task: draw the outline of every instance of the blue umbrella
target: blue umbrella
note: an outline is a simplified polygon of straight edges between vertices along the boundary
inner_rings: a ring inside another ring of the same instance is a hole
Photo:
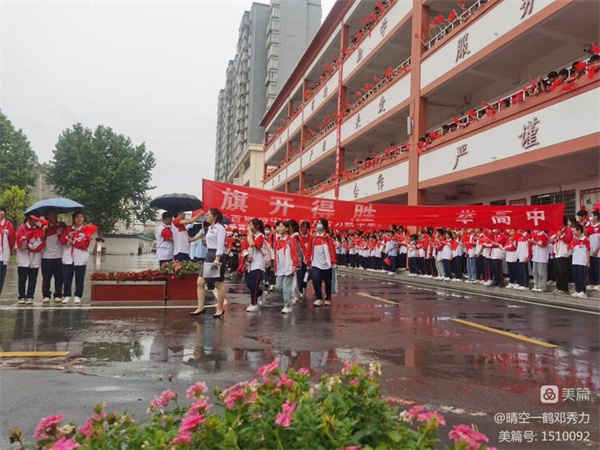
[[[26,216],[32,214],[38,216],[45,216],[49,210],[53,210],[57,213],[65,213],[72,212],[83,209],[84,206],[72,200],[65,198],[53,198],[51,199],[41,200],[30,207],[25,213]]]

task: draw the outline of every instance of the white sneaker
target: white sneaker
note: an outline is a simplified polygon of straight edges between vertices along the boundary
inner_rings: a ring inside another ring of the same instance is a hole
[[[258,305],[249,305],[246,309],[247,312],[255,312],[259,310]]]
[[[577,294],[577,298],[587,298],[587,296],[585,292],[581,292]]]
[[[594,287],[594,291],[595,290],[600,292],[600,285],[598,285]]]
[[[18,302],[19,305],[24,305],[26,304],[26,300],[24,299],[19,299]]]
[[[271,285],[269,289],[271,292],[276,291],[277,287],[276,289],[276,285]]]
[[[444,277],[444,279],[442,280],[447,281],[451,281],[451,278],[449,277]]]
[[[46,297],[44,297],[42,301],[43,306],[44,305],[48,305],[50,302],[50,298]]]
[[[81,305],[81,298],[76,296],[75,298],[74,296],[74,305]]]
[[[522,291],[527,290],[527,288],[523,286],[519,285],[513,289]]]
[[[292,308],[290,307],[285,307],[280,311],[284,314],[288,314],[292,312]]]
[[[258,305],[262,305],[265,303],[268,293],[268,292],[266,289],[261,295],[258,300]]]
[[[329,300],[325,300],[324,302],[324,306],[329,306],[331,305],[331,301]]]
[[[68,305],[70,303],[71,297],[67,297],[69,296],[65,297],[64,297],[61,303],[61,304],[66,305]]]
[[[34,304],[33,299],[29,298],[26,300],[26,304],[28,305],[32,305]]]
[[[314,306],[319,307],[323,305],[323,301],[321,300],[315,300],[313,304]]]
[[[573,297],[577,297],[578,296],[578,292],[574,292],[570,295]]]
[[[593,290],[594,288],[594,286],[592,285],[587,285],[586,288],[588,290]]]

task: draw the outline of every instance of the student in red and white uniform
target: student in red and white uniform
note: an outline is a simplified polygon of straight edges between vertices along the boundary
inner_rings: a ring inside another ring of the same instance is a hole
[[[337,265],[335,246],[328,230],[328,222],[324,217],[318,220],[316,227],[316,232],[309,244],[309,251],[307,257],[307,263],[311,268],[312,280],[316,299],[313,305],[319,307],[323,305],[327,306],[331,305],[333,267]],[[324,281],[325,287],[325,300],[323,303],[322,285]]]
[[[544,292],[546,291],[548,275],[547,271],[548,262],[549,258],[548,245],[549,240],[548,235],[545,231],[533,231],[530,241],[532,245],[532,253],[533,271],[534,287],[531,291],[538,292]]]
[[[407,270],[407,259],[408,249],[407,238],[404,229],[400,228],[396,234],[396,240],[398,243],[399,248],[398,253],[399,253],[398,258],[398,268],[401,270]]]
[[[189,237],[186,226],[187,225],[195,223],[205,212],[201,209],[197,214],[190,219],[185,219],[183,211],[177,212],[176,217],[172,222],[174,235],[173,239],[174,247],[174,254],[173,259],[177,261],[190,261],[190,251],[191,245],[189,241]]]
[[[84,215],[80,210],[72,214],[72,225],[65,229],[60,238],[61,243],[63,246],[63,254],[62,259],[64,279],[64,297],[62,303],[64,305],[69,304],[72,294],[72,286],[73,280],[75,277],[75,286],[74,305],[80,305],[83,294],[84,282],[87,264],[89,259],[89,247],[91,243],[91,239],[95,231],[96,227],[90,224],[84,227]]]
[[[291,219],[289,220],[290,228],[290,233],[291,245],[295,245],[297,248],[299,263],[298,269],[301,267],[304,262],[305,256],[305,252],[300,237],[300,228],[298,222],[295,220]],[[300,298],[299,284],[304,280],[299,280],[298,275],[299,269],[297,270],[294,277],[293,281],[292,294],[292,304],[296,306],[296,304]]]
[[[504,287],[502,262],[503,263],[505,256],[505,252],[503,248],[507,238],[504,232],[495,228],[492,232],[494,236],[492,243],[492,248],[490,257],[492,270],[492,283],[486,286],[496,286],[502,288]]]
[[[490,230],[484,230],[480,239],[482,247],[483,265],[483,285],[488,286],[493,283],[492,268],[493,263],[491,257],[494,236]]]
[[[530,242],[530,234],[522,230],[518,230],[519,238],[517,241],[517,259],[518,263],[517,270],[517,275],[518,287],[515,287],[516,290],[529,290],[529,262],[532,256],[532,245]]]
[[[453,276],[452,281],[461,282],[463,281],[462,275],[463,273],[462,256],[464,252],[464,248],[462,243],[459,237],[457,232],[452,232],[451,238],[450,245],[452,252]]]
[[[263,232],[263,225],[261,220],[255,218],[248,223],[247,232],[247,249],[242,250],[242,256],[247,268],[245,279],[246,285],[250,291],[251,295],[251,305],[247,307],[246,311],[251,312],[258,311],[259,300],[265,300],[261,297],[267,293],[261,290],[260,286],[266,267],[266,259],[270,261],[270,253],[266,247],[267,246]]]
[[[6,209],[0,205],[0,295],[1,295],[11,254],[16,242],[16,233],[12,223],[6,220]]]
[[[477,280],[477,262],[475,250],[476,246],[476,237],[473,231],[474,230],[470,230],[463,234],[463,243],[465,246],[466,255],[467,259],[467,272],[469,280],[467,281],[470,283],[475,283]]]
[[[21,305],[27,304],[32,306],[33,303],[38,274],[41,263],[41,252],[43,248],[43,242],[41,225],[39,220],[34,216],[30,215],[18,229],[16,234],[17,248],[18,282],[18,304]]]
[[[173,216],[171,212],[164,212],[162,215],[162,222],[158,224],[155,230],[156,244],[156,254],[159,261],[159,267],[173,260],[174,256],[174,232],[177,232],[172,224],[173,220]]]
[[[586,271],[590,264],[590,242],[588,238],[584,236],[584,227],[580,224],[575,224],[574,237],[568,247],[573,253],[572,266],[576,292],[571,295],[579,298],[586,298]]]
[[[568,286],[570,273],[572,273],[571,262],[571,252],[568,247],[573,238],[573,234],[572,230],[568,225],[568,219],[565,215],[563,219],[563,227],[555,233],[553,241],[554,243],[554,252],[555,256],[554,261],[554,266],[556,282],[556,288],[555,293],[565,294],[568,293]]]
[[[305,258],[301,261],[301,266],[297,272],[297,281],[300,298],[305,298],[308,279],[310,277],[306,275],[310,273],[308,272]],[[302,246],[303,255],[306,255],[308,252],[310,237],[310,221],[305,220],[300,223],[300,232],[298,237]]]
[[[443,247],[442,242],[443,238],[442,231],[444,230],[438,229],[436,233],[435,237],[432,242],[434,247],[435,255],[436,272],[437,272],[436,280],[444,280],[446,275],[445,276],[445,271],[443,261]]]
[[[300,263],[297,244],[290,238],[291,227],[288,221],[279,222],[278,229],[279,237],[275,242],[275,270],[277,290],[283,293],[284,307],[281,313],[286,314],[292,312],[292,299],[293,283],[295,275]]]
[[[52,295],[51,290],[51,282],[54,277],[54,292],[53,299],[55,302],[62,301],[64,277],[62,264],[63,248],[59,238],[68,226],[63,222],[59,222],[55,210],[48,210],[45,215],[49,225],[43,227],[43,237],[45,244],[41,257],[42,283],[43,304],[49,304]]]
[[[519,237],[515,230],[509,230],[508,235],[503,245],[503,250],[505,251],[506,257],[505,255],[508,270],[509,282],[506,287],[509,288],[514,288],[518,286],[517,280],[518,276],[517,242]]]
[[[272,250],[273,258],[275,260],[275,250],[277,241],[280,237],[279,230],[279,225],[281,221],[276,221],[274,228],[273,227],[272,231],[270,226],[265,226],[265,234],[269,248]],[[276,276],[274,270],[267,270],[264,277],[267,277],[266,284],[266,288],[272,291],[276,290]]]
[[[600,291],[600,211],[600,204],[597,204],[594,209],[590,214],[590,225],[585,229],[590,242],[590,267],[588,272],[589,278],[589,283],[594,290]]]

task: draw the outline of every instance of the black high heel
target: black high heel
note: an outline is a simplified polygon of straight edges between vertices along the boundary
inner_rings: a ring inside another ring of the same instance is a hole
[[[191,316],[195,316],[204,315],[206,313],[206,309],[204,308],[200,311],[195,311],[188,314]]]
[[[216,318],[222,318],[224,316],[225,312],[225,310],[223,310],[221,314],[213,314],[213,317]]]

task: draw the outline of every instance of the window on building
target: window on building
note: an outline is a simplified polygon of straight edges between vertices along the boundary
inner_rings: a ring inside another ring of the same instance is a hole
[[[279,26],[279,19],[276,17],[272,17],[271,20],[271,24],[270,28],[271,28],[278,31],[280,29]]]
[[[507,204],[506,199],[501,199],[503,200],[498,200],[492,201],[491,200],[490,205],[496,205],[503,206]]]
[[[576,213],[576,192],[577,191],[573,190],[551,193],[550,193],[531,196],[531,205],[544,205],[561,203],[565,203],[565,215],[570,216],[574,216]]]

